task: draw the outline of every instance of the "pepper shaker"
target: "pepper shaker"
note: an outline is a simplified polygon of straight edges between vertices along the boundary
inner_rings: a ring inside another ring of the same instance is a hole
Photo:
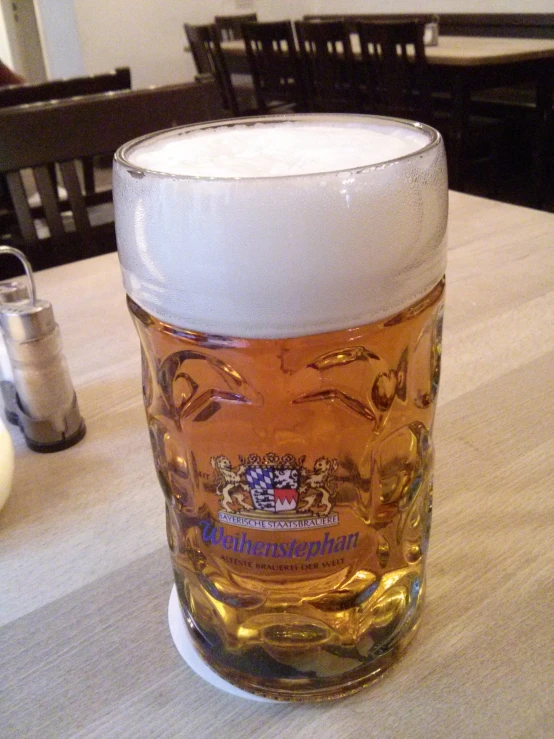
[[[24,434],[27,445],[37,452],[51,452],[68,448],[83,438],[86,428],[80,413],[75,392],[62,347],[60,331],[55,319],[51,303],[37,298],[31,268],[25,256],[18,249],[2,246],[0,253],[12,253],[21,260],[28,276],[30,288],[28,299],[0,303],[0,325],[13,375],[11,387],[4,382],[4,395],[8,421],[15,419]]]
[[[11,424],[18,425],[18,419],[17,414],[10,410],[13,400],[14,391],[13,386],[13,371],[1,330],[0,332],[0,394],[3,400],[6,418]],[[17,302],[28,299],[29,295],[27,287],[22,283],[14,280],[0,281],[0,303]]]

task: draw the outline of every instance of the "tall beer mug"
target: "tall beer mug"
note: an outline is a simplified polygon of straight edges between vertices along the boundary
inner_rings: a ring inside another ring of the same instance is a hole
[[[156,468],[166,501],[168,539],[180,604],[189,634],[200,657],[225,680],[253,694],[281,700],[317,700],[345,695],[367,684],[395,661],[415,635],[422,612],[433,487],[432,427],[440,370],[448,178],[441,134],[424,125],[371,116],[311,115],[239,119],[179,128],[144,137],[121,147],[115,158],[114,186],[118,247],[129,307],[142,344],[144,401]]]

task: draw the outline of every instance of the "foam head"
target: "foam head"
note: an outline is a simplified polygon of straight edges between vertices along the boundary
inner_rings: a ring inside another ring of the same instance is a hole
[[[423,125],[369,116],[317,115],[234,120],[173,129],[130,142],[117,152],[114,167],[114,197],[118,246],[126,292],[145,310],[164,321],[195,331],[249,338],[282,338],[325,332],[374,322],[398,312],[429,291],[443,276],[446,256],[447,182],[444,148],[439,134]]]

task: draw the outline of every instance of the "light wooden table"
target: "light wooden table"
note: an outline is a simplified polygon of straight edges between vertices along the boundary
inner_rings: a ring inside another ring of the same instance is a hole
[[[176,652],[168,631],[166,612],[172,579],[165,539],[163,500],[154,472],[141,398],[138,341],[128,316],[115,253],[37,274],[38,292],[53,302],[89,434],[74,448],[50,456],[29,452],[15,428],[16,466],[14,490],[0,517],[2,707],[0,733],[3,738],[148,737],[296,739],[434,737],[533,738],[553,736],[553,504],[554,370],[553,215],[452,193],[443,373],[436,427],[437,459],[435,509],[428,570],[428,597],[421,630],[403,660],[379,682],[346,700],[324,704],[263,705],[222,694],[192,673]]]

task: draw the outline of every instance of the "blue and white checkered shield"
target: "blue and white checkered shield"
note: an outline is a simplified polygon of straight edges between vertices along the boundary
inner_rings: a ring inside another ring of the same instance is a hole
[[[291,468],[278,468],[259,466],[246,467],[246,479],[250,489],[254,505],[257,510],[275,512],[277,513],[296,510],[298,499],[299,470]]]
[[[269,467],[256,466],[246,468],[246,479],[250,489],[254,505],[257,510],[275,512],[274,481],[274,474],[273,468]]]

